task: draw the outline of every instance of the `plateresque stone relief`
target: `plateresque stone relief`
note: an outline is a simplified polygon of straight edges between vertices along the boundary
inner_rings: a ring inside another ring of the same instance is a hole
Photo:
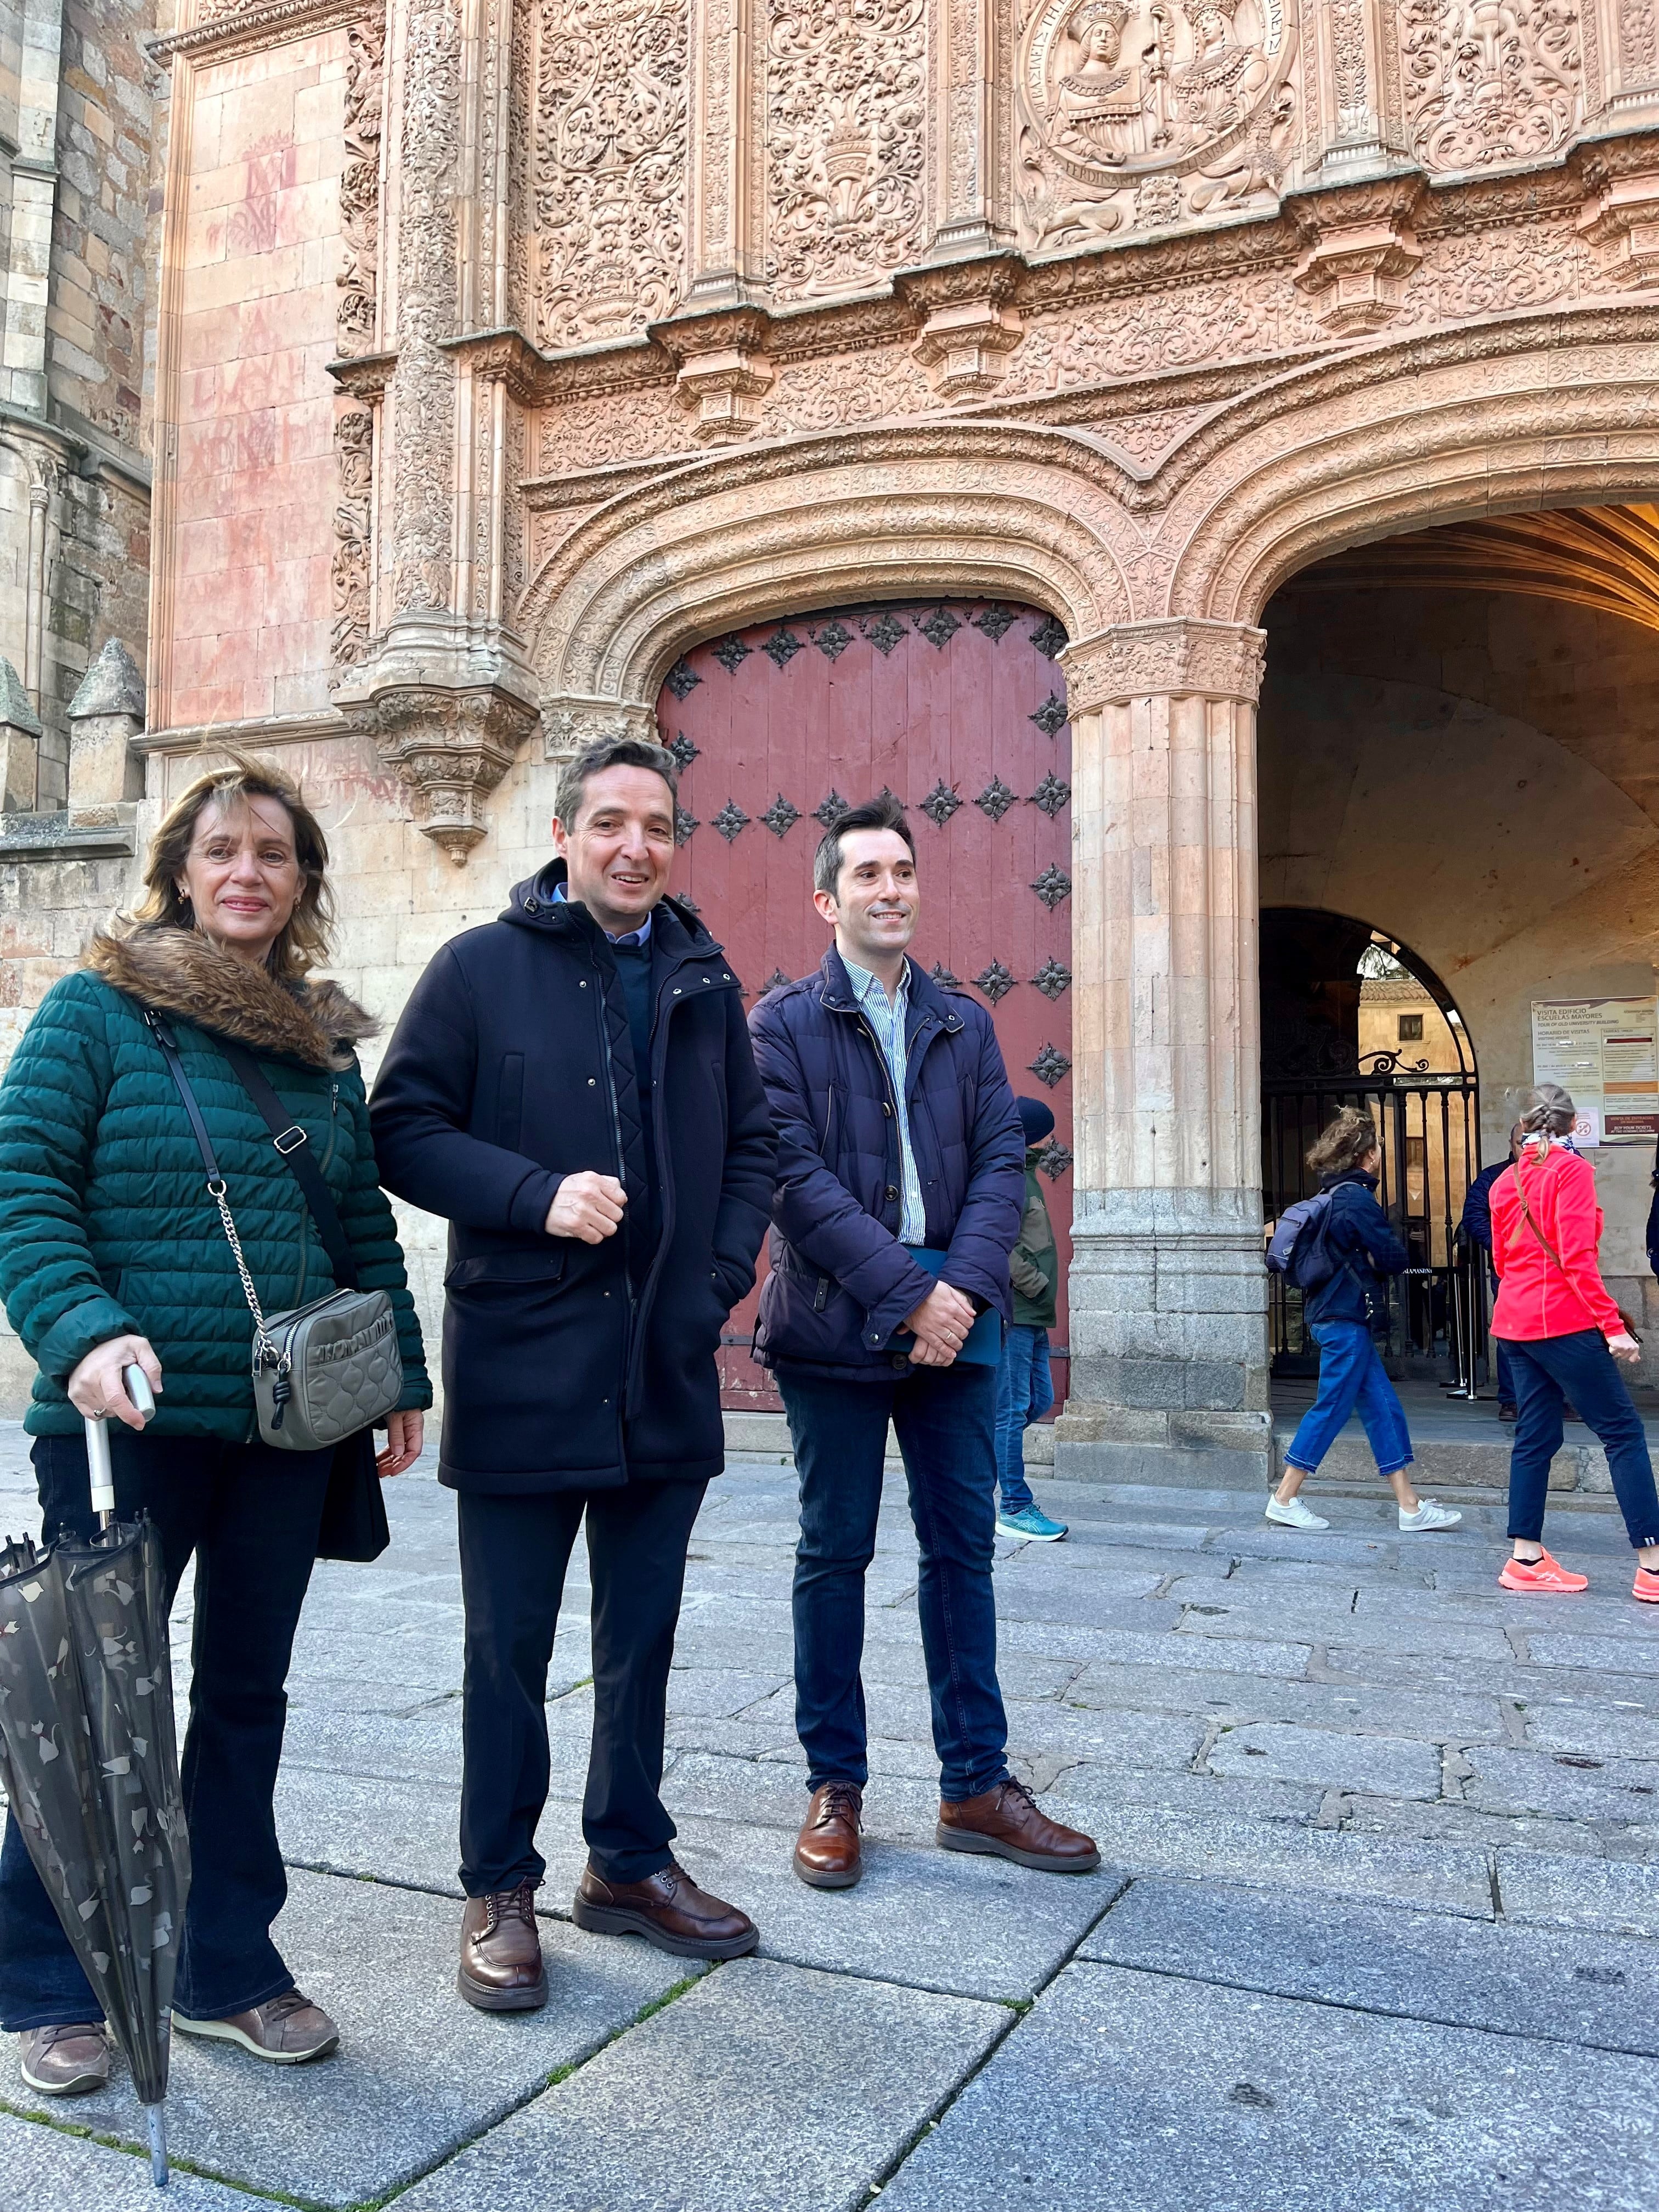
[[[1020,35],[1018,74],[1021,238],[1030,246],[1054,247],[1121,230],[1146,231],[1276,195],[1291,157],[1296,114],[1297,24],[1285,0],[1042,0]]]
[[[684,288],[686,229],[688,13],[685,0],[540,0],[537,14],[535,204],[537,337],[552,349],[625,336],[669,313]]]

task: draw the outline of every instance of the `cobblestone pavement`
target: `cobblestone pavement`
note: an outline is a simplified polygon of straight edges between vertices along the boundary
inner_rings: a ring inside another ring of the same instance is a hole
[[[417,1473],[392,1488],[393,1548],[374,1567],[319,1570],[296,1652],[279,1818],[294,1880],[278,1936],[301,1984],[342,2022],[337,2060],[282,2072],[212,2045],[178,2051],[170,2106],[180,2212],[281,2204],[459,2212],[832,2212],[868,2205],[1131,2212],[1637,2212],[1659,2199],[1659,1613],[1633,1605],[1620,1527],[1602,1510],[1560,1511],[1552,1541],[1593,1576],[1584,1599],[1510,1600],[1494,1588],[1502,1523],[1485,1505],[1453,1535],[1401,1538],[1380,1499],[1335,1498],[1328,1536],[1270,1531],[1254,1495],[1039,1486],[1073,1527],[1065,1545],[1001,1548],[1001,1666],[1016,1764],[1052,1808],[1096,1832],[1107,1864],[1096,1876],[1057,1880],[936,1849],[934,1778],[902,1484],[890,1482],[870,1594],[866,1673],[873,1735],[867,1875],[854,1893],[809,1892],[789,1872],[791,1834],[805,1803],[788,1684],[792,1472],[751,1462],[715,1485],[697,1528],[672,1690],[667,1792],[688,1868],[758,1918],[760,1954],[696,1975],[635,1942],[583,1936],[568,1923],[591,1706],[579,1550],[549,1698],[556,1792],[543,1828],[552,2002],[542,2015],[485,2018],[453,1995],[460,1613],[451,1496]],[[44,2113],[13,2075],[0,2082],[0,2201],[38,2212],[123,2212],[152,2203],[127,2087]],[[27,1520],[21,1436],[0,1432],[10,1525]]]

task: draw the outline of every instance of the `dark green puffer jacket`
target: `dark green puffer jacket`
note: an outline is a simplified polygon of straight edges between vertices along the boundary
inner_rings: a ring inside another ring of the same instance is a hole
[[[155,1432],[247,1440],[258,1434],[250,1369],[253,1326],[183,1104],[142,1008],[166,1014],[209,1128],[255,1285],[267,1314],[319,1297],[334,1286],[331,1268],[301,1194],[252,1103],[210,1041],[217,1032],[252,1049],[287,1110],[306,1130],[359,1263],[361,1286],[392,1293],[404,1374],[401,1408],[426,1408],[432,1396],[391,1207],[379,1184],[362,1082],[351,1045],[374,1024],[335,984],[286,987],[184,929],[156,926],[124,939],[95,938],[82,969],[52,987],[19,1044],[0,1089],[0,1290],[10,1322],[40,1368],[26,1426],[32,1434],[77,1434],[82,1425],[64,1388],[76,1364],[97,1345],[129,1331],[147,1336],[162,1366]]]

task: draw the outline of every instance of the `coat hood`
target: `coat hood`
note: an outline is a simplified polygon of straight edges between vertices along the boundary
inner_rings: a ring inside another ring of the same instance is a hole
[[[340,1071],[350,1066],[353,1047],[378,1030],[375,1020],[332,981],[280,983],[265,970],[239,960],[194,931],[164,924],[143,927],[123,938],[101,932],[93,939],[82,964],[106,982],[140,1005],[263,1054],[289,1059],[315,1068]]]
[[[562,859],[553,859],[532,877],[513,886],[507,904],[498,918],[502,921],[557,934],[575,925],[578,914],[586,920],[586,909],[555,896],[556,887],[568,881],[568,864]],[[666,895],[652,911],[653,927],[665,917],[684,929],[690,950],[705,956],[722,951],[689,901]]]

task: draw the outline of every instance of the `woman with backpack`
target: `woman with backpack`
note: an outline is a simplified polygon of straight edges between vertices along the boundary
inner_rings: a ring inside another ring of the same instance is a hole
[[[1659,1604],[1659,1501],[1644,1427],[1614,1361],[1639,1359],[1640,1344],[1605,1286],[1598,1266],[1603,1214],[1596,1200],[1594,1170],[1572,1146],[1574,1103],[1565,1089],[1544,1084],[1522,1093],[1520,1120],[1522,1139],[1516,1164],[1492,1188],[1492,1251],[1501,1282],[1491,1328],[1508,1343],[1519,1416],[1510,1462],[1510,1521],[1512,1555],[1498,1576],[1501,1587],[1514,1592],[1578,1593],[1588,1589],[1588,1577],[1561,1568],[1540,1541],[1550,1464],[1563,1442],[1564,1403],[1567,1396],[1605,1449],[1617,1500],[1638,1558],[1632,1595],[1639,1601]]]
[[[1304,1292],[1304,1322],[1321,1350],[1319,1387],[1315,1404],[1304,1417],[1286,1452],[1284,1476],[1265,1510],[1269,1522],[1308,1531],[1324,1530],[1330,1523],[1310,1511],[1298,1495],[1303,1482],[1319,1465],[1352,1414],[1358,1410],[1379,1468],[1395,1492],[1400,1529],[1416,1534],[1459,1524],[1462,1514],[1417,1496],[1407,1471],[1414,1458],[1403,1408],[1377,1353],[1372,1329],[1388,1314],[1385,1278],[1403,1273],[1409,1258],[1376,1198],[1382,1157],[1372,1118],[1359,1108],[1344,1107],[1305,1155],[1330,1202],[1312,1232],[1320,1239],[1322,1279]],[[1295,1272],[1303,1272],[1299,1237]]]
[[[0,1083],[0,1289],[11,1323],[39,1368],[27,1419],[46,1540],[90,1540],[92,1513],[84,1417],[107,1419],[119,1517],[150,1514],[161,1536],[168,1604],[192,1555],[196,1562],[190,1717],[180,1765],[192,1869],[172,2014],[175,2032],[230,2041],[254,2057],[285,2067],[327,2056],[339,2040],[334,2021],[299,1990],[270,1932],[288,1892],[273,1810],[292,1644],[314,1561],[325,1543],[367,1552],[333,1524],[418,1457],[430,1391],[391,1206],[380,1189],[356,1045],[374,1025],[340,988],[313,974],[329,950],[328,845],[296,784],[276,768],[237,758],[191,781],[165,814],[150,844],[138,909],[94,938],[80,969],[52,984]],[[254,1327],[246,1282],[271,1317],[332,1291],[354,1271],[362,1291],[387,1294],[402,1376],[378,1460],[368,1431],[338,1448],[280,1449],[263,1437],[251,1365]],[[87,2094],[107,2084],[111,2050],[95,2002],[14,1820],[0,1849],[0,2027],[20,2034],[24,2084],[49,2097]],[[130,1366],[143,1370],[157,1403],[148,1426],[124,1379]],[[203,1146],[212,1152],[238,1249],[207,1182]],[[303,1152],[325,1195],[319,1214],[293,1160]],[[259,1103],[261,1085],[283,1131],[278,1146]]]

